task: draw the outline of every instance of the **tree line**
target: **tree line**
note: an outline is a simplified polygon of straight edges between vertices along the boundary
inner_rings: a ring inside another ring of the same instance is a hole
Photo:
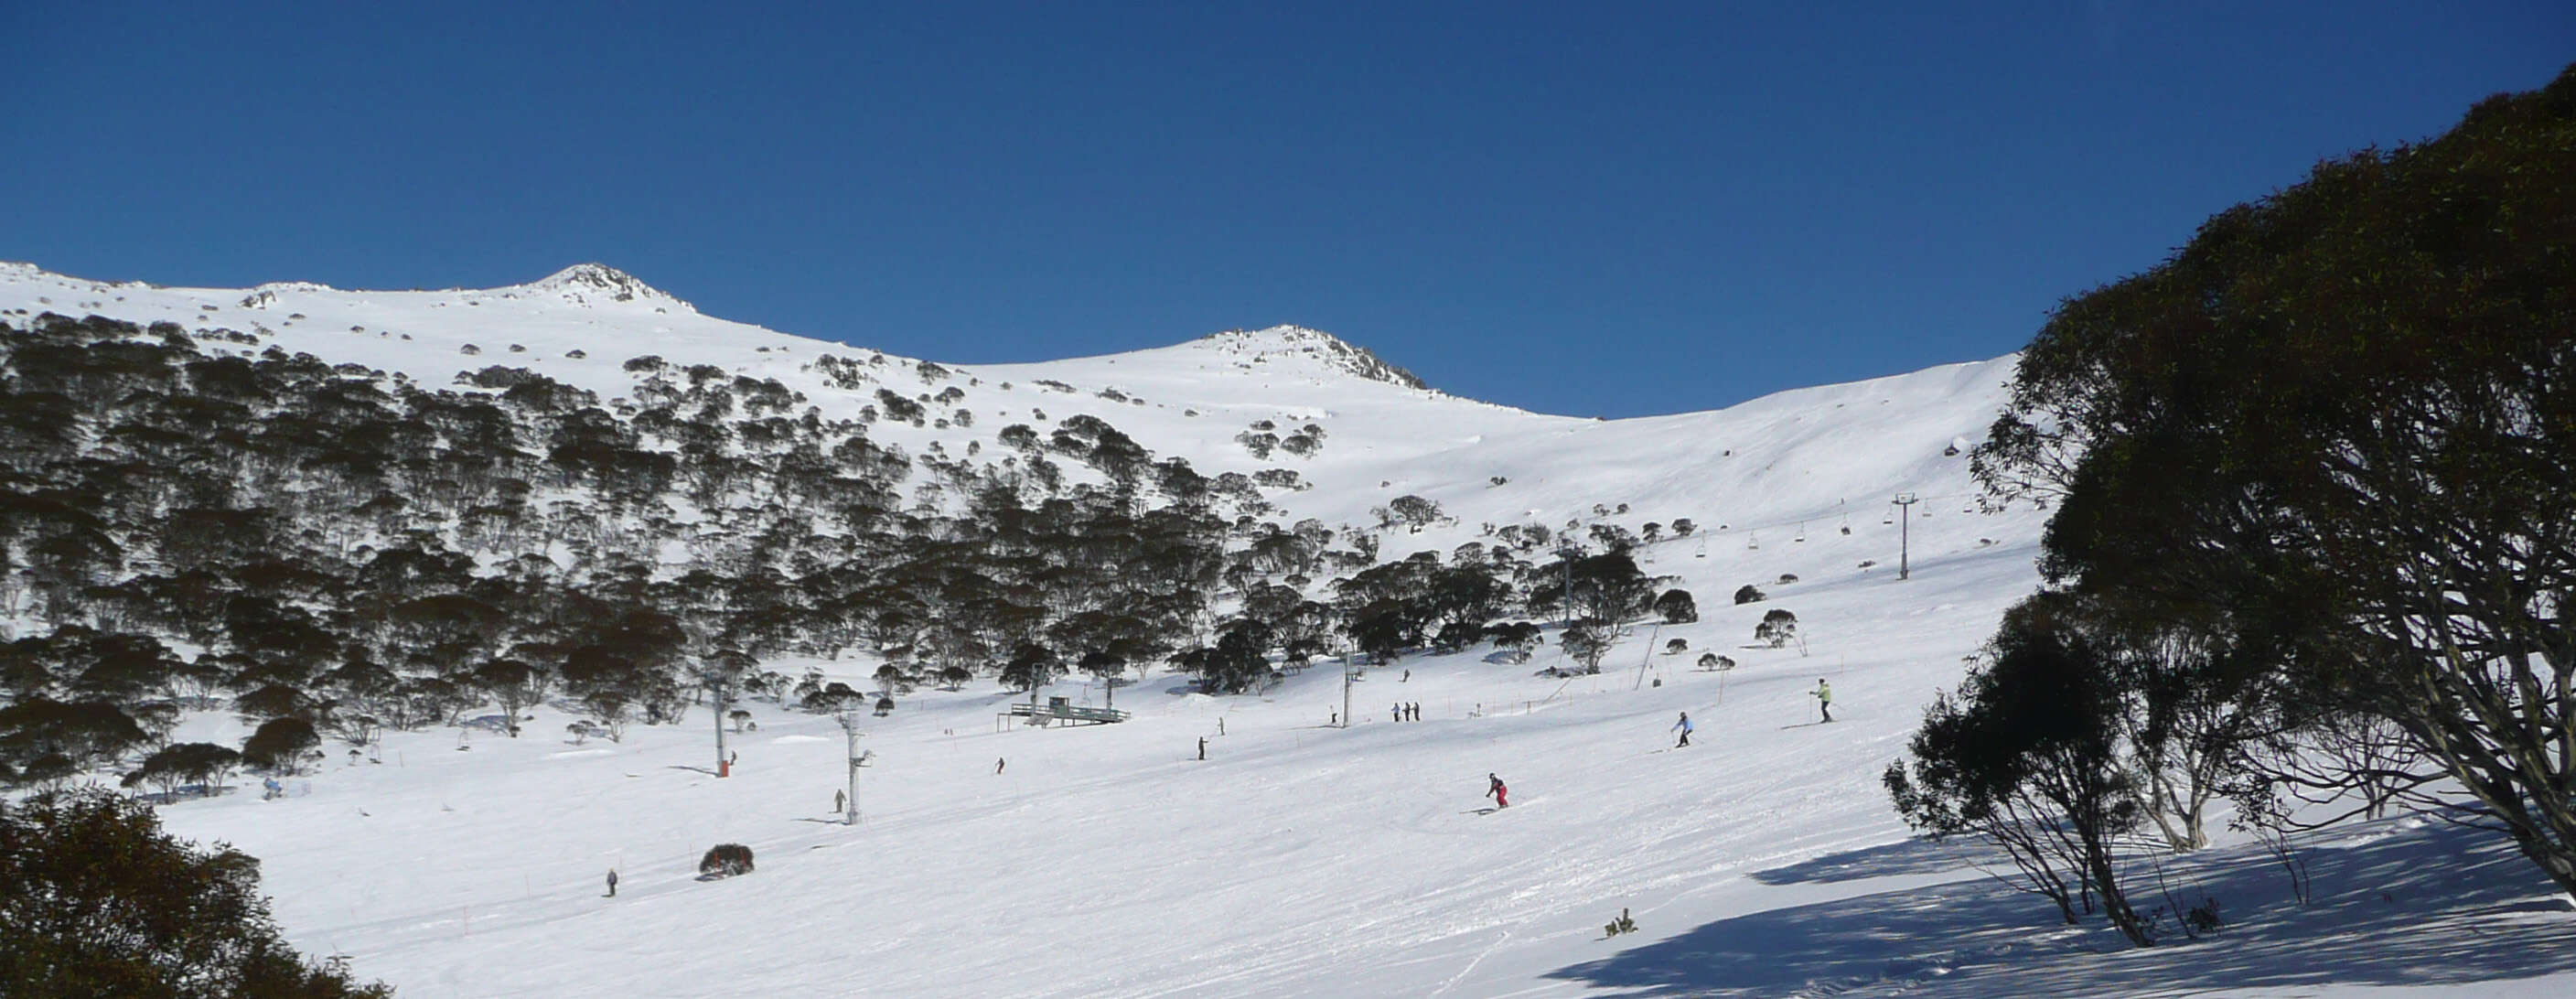
[[[238,335],[49,315],[0,330],[0,619],[21,626],[0,645],[0,782],[47,785],[108,765],[135,787],[216,789],[237,768],[287,772],[311,764],[326,740],[362,747],[388,731],[457,723],[492,705],[512,736],[526,707],[550,702],[583,714],[585,734],[677,721],[711,689],[798,705],[845,701],[815,675],[790,679],[760,664],[783,657],[877,656],[880,710],[917,683],[958,686],[982,676],[1028,691],[1077,669],[1110,681],[1163,664],[1222,694],[1256,689],[1319,655],[1357,650],[1385,662],[1419,647],[1455,651],[1485,640],[1524,655],[1541,630],[1521,617],[1575,619],[1568,651],[1591,670],[1630,618],[1696,616],[1689,596],[1638,570],[1626,530],[1595,530],[1604,551],[1559,547],[1537,525],[1380,565],[1376,533],[1275,519],[1251,477],[1199,475],[1183,458],[1159,458],[1097,416],[1069,415],[1046,433],[1011,423],[953,456],[938,442],[917,456],[870,438],[869,423],[905,415],[876,405],[836,421],[781,384],[643,356],[624,363],[634,390],[611,401],[522,368],[483,367],[442,388],[310,355],[230,350]],[[229,708],[256,726],[239,748],[166,741],[185,709]],[[1404,520],[1436,519],[1436,505],[1406,497]],[[836,378],[863,384],[861,365],[824,359]]]

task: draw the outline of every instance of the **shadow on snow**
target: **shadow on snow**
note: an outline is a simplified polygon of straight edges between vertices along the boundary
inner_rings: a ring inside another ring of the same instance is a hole
[[[1659,942],[1553,971],[1546,976],[1650,995],[1776,995],[1792,992],[1903,992],[1908,995],[2127,995],[2323,985],[2454,985],[2576,971],[2576,912],[2501,836],[2415,818],[2384,821],[2305,838],[2300,847],[2313,879],[2313,905],[2298,906],[2279,867],[2253,848],[2231,848],[2164,862],[2173,902],[2185,908],[2214,897],[2229,925],[2215,936],[2189,941],[2166,920],[2167,938],[2157,947],[2134,949],[2095,917],[2079,928],[2060,925],[2049,902],[1985,878],[1757,912],[1712,922]],[[1844,881],[1956,869],[1980,852],[1971,846],[1914,842],[1823,857],[1753,875],[1762,884]],[[2131,875],[2141,910],[2168,904],[2152,869],[2142,866]]]

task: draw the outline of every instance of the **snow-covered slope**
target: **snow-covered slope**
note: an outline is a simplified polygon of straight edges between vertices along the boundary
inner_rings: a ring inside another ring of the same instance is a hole
[[[1099,417],[1162,456],[1185,456],[1202,474],[1288,469],[1313,488],[1266,493],[1290,518],[1317,517],[1331,525],[1371,523],[1370,510],[1409,493],[1438,501],[1456,525],[1388,539],[1389,556],[1479,538],[1484,524],[1593,522],[1593,505],[1627,503],[1626,525],[1687,519],[1747,540],[1876,523],[1894,494],[1911,491],[1957,511],[1973,496],[1964,454],[1944,453],[1981,435],[2000,404],[2011,359],[1947,366],[1893,378],[1786,392],[1720,411],[1612,421],[1543,415],[1442,394],[1365,351],[1323,333],[1292,327],[1222,333],[1167,348],[1033,364],[976,366],[931,364],[712,318],[620,271],[588,263],[526,285],[484,290],[352,292],[293,282],[243,289],[191,289],[83,281],[20,264],[0,264],[0,313],[22,322],[47,311],[238,334],[238,342],[208,340],[204,347],[252,353],[271,348],[405,374],[423,385],[449,386],[459,373],[496,365],[525,368],[614,400],[639,379],[623,362],[646,355],[782,383],[832,419],[854,416],[882,389],[913,398],[959,389],[955,403],[928,403],[933,416],[970,410],[973,426],[874,425],[871,436],[918,451],[937,441],[953,455],[1017,422],[1045,429],[1077,413]],[[1284,438],[1311,424],[1325,432],[1311,457],[1280,450],[1259,458],[1237,438],[1267,432]],[[1951,550],[2005,530],[1951,519],[1934,524],[1924,551]],[[837,382],[815,364],[825,354],[862,361],[863,383]]]
[[[1332,727],[1346,694],[1330,661],[1267,695],[1207,699],[1165,672],[1116,693],[1132,722],[1071,730],[1003,725],[1004,695],[982,680],[959,692],[921,691],[865,730],[860,825],[831,822],[844,739],[831,720],[752,704],[760,729],[731,737],[740,769],[715,779],[708,717],[575,746],[549,710],[517,740],[479,729],[388,736],[381,764],[337,759],[272,802],[244,793],[165,808],[172,829],[254,852],[292,938],[418,996],[903,995],[1257,996],[2310,994],[2396,988],[2559,996],[2576,982],[2576,935],[2539,886],[2482,840],[2395,822],[2316,843],[2319,905],[2303,907],[2224,849],[2173,874],[2222,896],[2236,927],[2216,941],[2135,954],[1983,879],[1972,850],[1909,843],[1876,782],[1934,693],[1952,684],[2003,608],[2031,590],[2043,510],[1976,513],[1963,452],[2000,406],[2009,358],[1787,393],[1712,412],[1610,422],[1543,415],[1438,394],[1322,334],[1290,328],[1226,334],[1157,350],[1037,364],[946,368],[889,358],[848,388],[813,366],[823,353],[866,360],[871,352],[718,320],[604,267],[489,291],[358,293],[295,284],[222,291],[101,284],[0,266],[0,307],[237,330],[253,343],[398,372],[433,385],[485,364],[522,365],[614,398],[634,382],[621,362],[645,354],[782,381],[832,416],[857,412],[881,388],[911,397],[961,387],[973,426],[873,426],[876,437],[955,453],[1009,425],[1091,414],[1206,473],[1292,468],[1311,488],[1266,490],[1285,518],[1356,524],[1402,494],[1437,500],[1452,521],[1386,536],[1387,557],[1485,538],[1484,525],[1698,522],[1699,534],[1645,546],[1646,567],[1699,595],[1699,623],[1639,630],[1593,678],[1549,679],[1509,666],[1464,653],[1365,671],[1349,695],[1357,725]],[[1256,456],[1236,439],[1261,424],[1326,431],[1313,456]],[[751,845],[759,871],[722,882],[694,880],[698,854],[720,841]],[[1750,648],[1752,624],[1773,607],[1798,614],[1807,643]],[[238,740],[235,721],[206,715],[178,737]],[[1817,679],[1833,680],[1837,722],[1815,724]],[[1511,808],[1486,812],[1487,773],[1510,782]],[[1692,748],[1667,750],[1680,711],[1700,725]],[[1068,682],[1049,692],[1096,704],[1107,692]],[[1626,909],[1640,931],[1605,939],[1601,926]],[[1724,596],[1749,582],[1771,599],[1733,607]],[[854,682],[875,662],[813,663]],[[1730,672],[1692,668],[1702,650],[1734,658]],[[1396,702],[1419,702],[1422,722],[1390,721]],[[618,898],[600,897],[609,867],[624,875]],[[1910,547],[1912,579],[1897,578],[1900,538]],[[1889,499],[1919,495],[1902,527]]]

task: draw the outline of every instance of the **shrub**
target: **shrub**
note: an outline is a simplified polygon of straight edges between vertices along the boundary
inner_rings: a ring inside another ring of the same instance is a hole
[[[251,767],[266,771],[292,773],[300,769],[305,754],[319,744],[320,739],[312,724],[302,717],[274,718],[264,723],[245,740],[241,752],[241,760]]]
[[[1769,611],[1755,629],[1754,636],[1757,640],[1766,642],[1773,648],[1782,647],[1797,636],[1798,623],[1794,614],[1784,609],[1774,609]]]
[[[703,855],[699,866],[702,876],[717,877],[728,877],[750,872],[754,867],[752,851],[746,845],[727,843],[712,847]]]

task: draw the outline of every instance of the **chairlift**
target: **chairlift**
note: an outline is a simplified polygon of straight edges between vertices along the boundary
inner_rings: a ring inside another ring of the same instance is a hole
[[[1839,528],[1839,533],[1844,536],[1848,536],[1852,534],[1848,512],[1843,514]]]
[[[1694,557],[1703,559],[1707,557],[1708,543],[1704,534],[1699,541]]]
[[[1747,550],[1758,550],[1759,546],[1758,537],[1758,532],[1749,532],[1748,539]]]
[[[1801,521],[1797,534],[1793,538],[1793,543],[1803,543],[1806,539],[1806,521]]]

